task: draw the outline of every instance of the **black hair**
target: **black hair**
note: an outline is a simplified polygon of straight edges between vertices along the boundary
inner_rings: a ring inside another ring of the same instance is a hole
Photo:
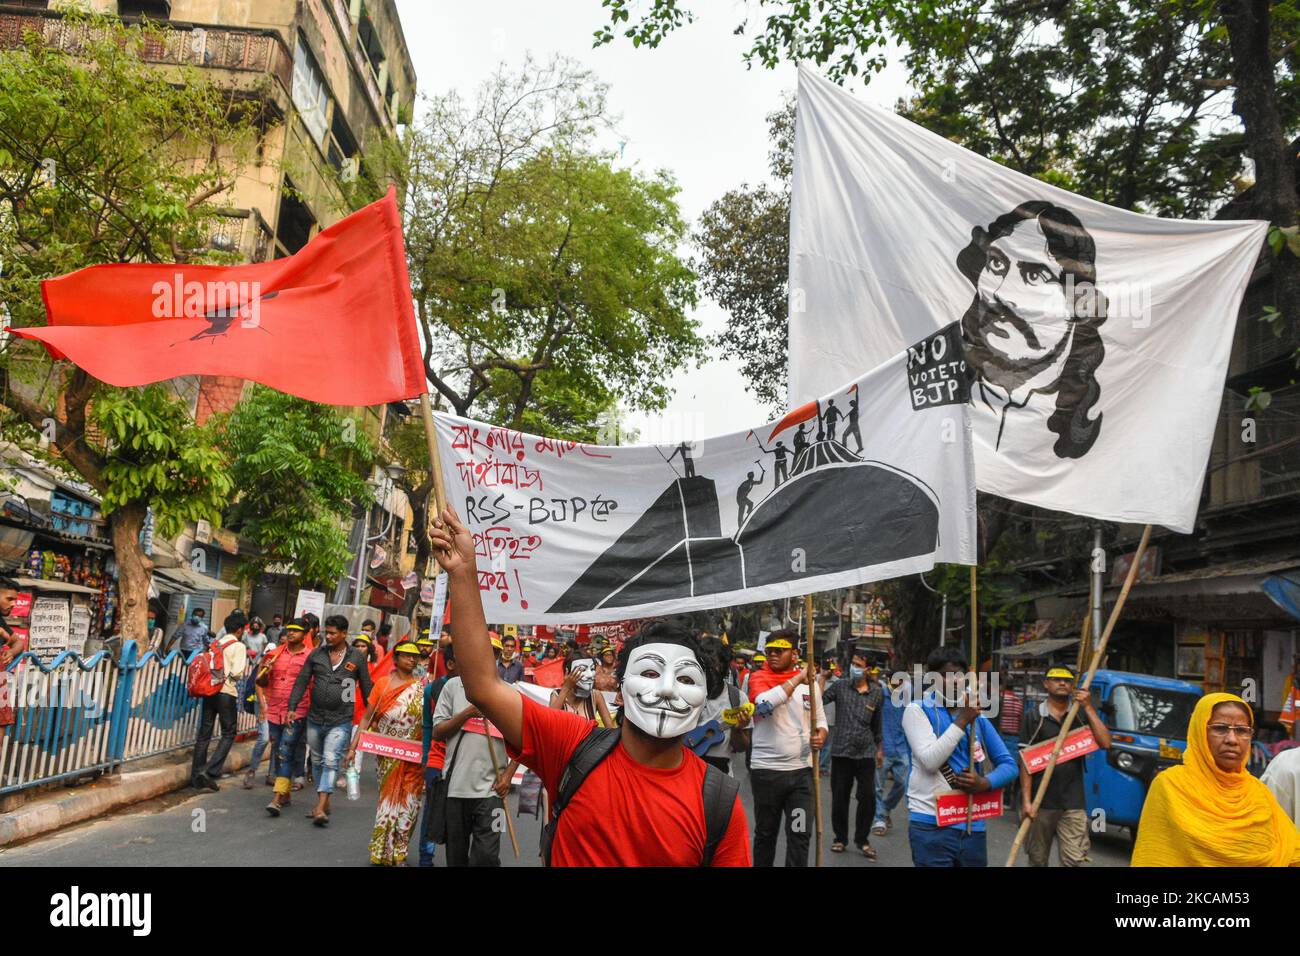
[[[387,622],[380,625],[377,630],[377,634],[381,636],[387,636],[391,635],[392,629],[392,624]]]
[[[17,591],[22,589],[16,580],[8,576],[0,576],[0,589],[13,590]]]
[[[291,619],[288,623],[288,626],[296,626],[306,631],[310,629],[310,625],[304,616]]]
[[[1047,422],[1047,428],[1058,436],[1053,449],[1059,458],[1079,458],[1088,452],[1100,432],[1103,414],[1090,418],[1088,414],[1099,399],[1101,390],[1094,374],[1104,359],[1104,346],[1098,330],[1107,318],[1107,298],[1096,288],[1096,243],[1077,217],[1068,210],[1042,200],[1025,202],[994,220],[987,230],[977,226],[972,230],[971,241],[956,257],[957,268],[977,288],[993,242],[1010,235],[1021,222],[1036,219],[1045,236],[1048,250],[1066,276],[1074,277],[1074,301],[1069,303],[1075,335],[1059,381],[1050,391],[1056,392],[1055,408]],[[979,295],[963,317],[962,329],[969,362],[995,364],[999,360],[978,342]]]
[[[932,673],[939,673],[947,664],[958,664],[963,671],[969,669],[969,662],[965,653],[956,645],[945,645],[932,650],[926,660],[925,671]]]
[[[625,642],[619,654],[615,673],[618,681],[622,684],[631,654],[637,649],[648,644],[663,643],[684,646],[690,650],[705,673],[707,696],[711,699],[722,691],[722,677],[715,675],[702,656],[700,642],[697,636],[683,623],[676,621],[661,620],[647,622],[636,636]]]
[[[698,656],[705,671],[711,693],[710,697],[715,696],[714,689],[715,679],[717,683],[716,692],[720,692],[730,666],[731,656],[727,646],[718,638],[710,637],[701,640]]]
[[[233,633],[238,631],[247,625],[247,618],[245,614],[242,610],[237,608],[229,613],[224,620],[224,626],[227,633]]]
[[[788,628],[782,628],[770,633],[767,637],[767,642],[777,639],[786,639],[797,649],[800,639],[798,634],[795,630]]]
[[[302,619],[305,623],[308,629],[315,630],[319,629],[320,625],[320,619],[313,612],[306,612],[302,615]]]
[[[341,632],[347,633],[349,629],[349,623],[346,617],[342,615],[335,614],[326,617],[324,623],[326,627],[332,627]]]
[[[456,659],[454,648],[454,644],[449,644],[439,650],[444,661],[448,663],[454,663]]]
[[[360,627],[365,628],[367,625],[373,629],[377,626],[374,621],[370,619],[365,619]]]

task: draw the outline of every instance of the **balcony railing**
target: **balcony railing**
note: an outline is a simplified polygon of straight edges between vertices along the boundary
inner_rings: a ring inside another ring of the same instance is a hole
[[[181,64],[243,72],[274,75],[288,93],[292,83],[292,57],[279,34],[271,30],[169,22],[162,37],[146,41],[141,55],[146,61],[163,64]],[[46,45],[68,53],[77,53],[89,38],[92,28],[81,22],[67,21],[59,12],[0,5],[0,48],[9,49],[21,46],[25,33],[32,32],[41,35]]]

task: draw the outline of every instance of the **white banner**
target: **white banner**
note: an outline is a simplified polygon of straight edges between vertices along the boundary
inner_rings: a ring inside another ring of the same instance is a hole
[[[546,439],[443,414],[436,415],[436,430],[448,497],[475,536],[486,614],[492,620],[520,623],[587,623],[718,607],[798,595],[924,571],[938,562],[974,563],[973,467],[965,376],[955,324],[850,384],[755,430],[673,446],[596,446]]]
[[[960,322],[970,369],[978,488],[1033,505],[1109,520],[1159,524],[1187,533],[1193,526],[1220,402],[1238,308],[1268,225],[1259,221],[1187,221],[1155,218],[1110,207],[1024,176],[852,96],[808,69],[800,68],[790,242],[790,396],[795,404],[873,367],[907,344],[953,322]]]

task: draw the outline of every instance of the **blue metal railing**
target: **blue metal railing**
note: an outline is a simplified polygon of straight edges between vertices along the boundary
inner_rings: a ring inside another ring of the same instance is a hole
[[[123,763],[192,746],[197,735],[200,701],[185,690],[189,660],[176,650],[162,657],[151,651],[139,658],[135,643],[128,643],[120,661],[102,650],[84,661],[73,652],[63,652],[47,663],[29,652],[20,655],[0,676],[0,710],[12,708],[14,722],[0,728],[0,795],[50,782],[72,779],[97,771],[111,771]],[[256,717],[239,710],[238,731],[243,734],[256,729]]]

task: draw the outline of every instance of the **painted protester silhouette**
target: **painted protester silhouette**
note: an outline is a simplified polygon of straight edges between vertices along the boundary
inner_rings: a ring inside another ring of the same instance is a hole
[[[975,288],[974,300],[960,321],[968,366],[972,374],[972,402],[982,402],[1000,413],[996,447],[1000,446],[1009,419],[1038,396],[1048,396],[1056,406],[1047,421],[1047,429],[1055,434],[1052,449],[1059,458],[1080,458],[1088,452],[1101,432],[1102,412],[1091,413],[1101,394],[1095,374],[1105,355],[1099,328],[1106,319],[1106,300],[1096,287],[1096,242],[1072,212],[1045,201],[1027,201],[994,220],[987,229],[975,225],[968,245],[956,256],[957,267]]]

